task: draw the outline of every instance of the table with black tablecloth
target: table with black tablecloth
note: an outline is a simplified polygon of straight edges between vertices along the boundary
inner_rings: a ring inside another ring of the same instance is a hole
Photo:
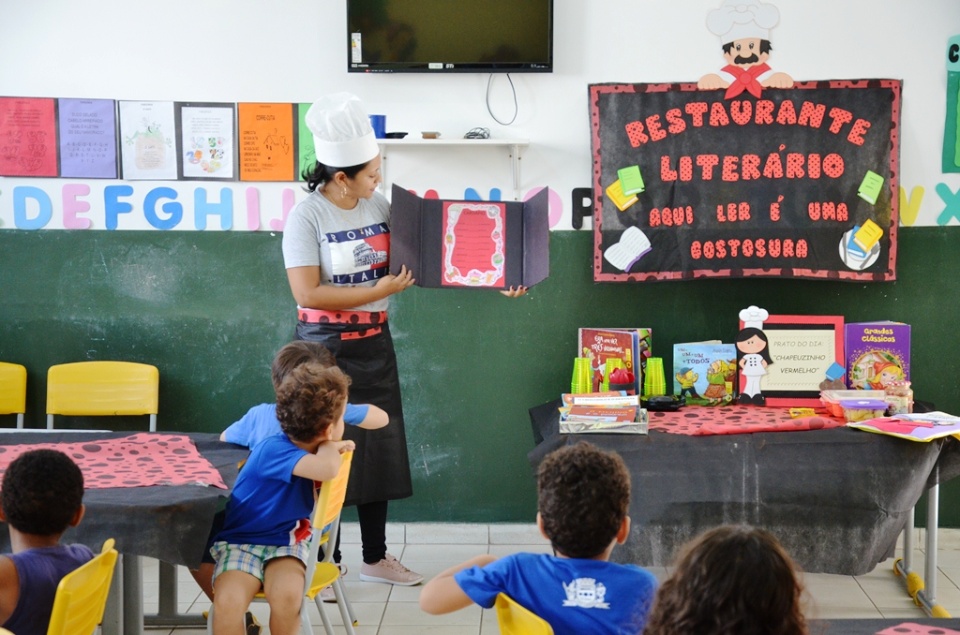
[[[546,454],[560,446],[586,440],[622,456],[632,474],[631,516],[632,528],[628,541],[614,550],[612,559],[647,566],[669,566],[678,547],[710,527],[728,523],[745,523],[771,530],[805,571],[855,575],[863,575],[894,554],[897,540],[915,505],[928,486],[960,474],[960,442],[952,438],[921,443],[844,427],[750,433],[749,414],[739,434],[673,434],[653,429],[647,434],[559,434],[559,400],[529,409],[536,447],[527,456],[535,468]],[[756,407],[758,417],[767,409]]]
[[[168,433],[189,437],[201,455],[217,470],[228,489],[194,484],[87,489],[84,494],[86,513],[81,523],[64,534],[62,542],[87,544],[96,552],[107,538],[114,538],[123,563],[116,571],[114,589],[121,597],[112,596],[110,610],[121,613],[105,616],[104,634],[122,632],[127,635],[141,633],[144,624],[139,556],[153,557],[165,563],[196,568],[200,563],[214,515],[228,495],[237,475],[239,463],[248,455],[247,449],[219,441],[219,435],[202,433]],[[130,436],[131,432],[25,431],[0,432],[0,445],[55,444],[117,439]],[[10,552],[8,531],[0,531],[0,550]]]

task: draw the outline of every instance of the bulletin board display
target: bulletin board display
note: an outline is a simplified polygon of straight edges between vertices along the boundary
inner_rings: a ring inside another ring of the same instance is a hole
[[[594,214],[594,281],[633,282],[720,277],[766,276],[859,281],[888,281],[896,279],[897,234],[899,215],[899,133],[901,82],[897,79],[798,82],[790,89],[765,88],[758,98],[746,92],[726,100],[724,90],[698,90],[695,84],[594,84],[589,86]]]

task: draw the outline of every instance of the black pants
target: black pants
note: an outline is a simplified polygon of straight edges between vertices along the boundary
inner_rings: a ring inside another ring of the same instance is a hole
[[[385,530],[388,504],[387,500],[357,505],[357,510],[362,542],[362,556],[364,563],[374,564],[385,558],[386,552],[386,541]],[[340,543],[340,533],[338,532],[334,555],[335,562],[341,562]]]

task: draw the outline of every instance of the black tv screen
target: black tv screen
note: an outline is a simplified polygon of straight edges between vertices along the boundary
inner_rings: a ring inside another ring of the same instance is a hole
[[[553,0],[347,0],[348,72],[419,72],[434,73],[467,72],[551,72],[553,64]]]

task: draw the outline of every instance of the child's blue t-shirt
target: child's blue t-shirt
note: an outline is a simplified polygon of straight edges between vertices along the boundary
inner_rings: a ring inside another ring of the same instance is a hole
[[[483,567],[471,567],[455,573],[454,579],[463,591],[477,604],[485,608],[493,607],[497,594],[502,592],[550,623],[556,635],[580,635],[584,633],[616,635],[642,633],[656,591],[657,581],[653,574],[635,565],[624,565],[601,560],[562,558],[544,554],[517,553],[501,558]]]
[[[274,545],[293,545],[309,536],[309,518],[314,506],[314,480],[293,475],[293,470],[297,463],[309,453],[295,445],[285,434],[280,433],[266,438],[255,446],[239,474],[227,505],[224,524],[214,540],[237,544]]]
[[[224,432],[224,441],[252,448],[265,438],[282,432],[281,427],[276,415],[276,403],[253,406],[242,418],[229,426]],[[356,405],[347,403],[344,418],[345,424],[356,426],[363,422],[369,411],[369,405]]]

